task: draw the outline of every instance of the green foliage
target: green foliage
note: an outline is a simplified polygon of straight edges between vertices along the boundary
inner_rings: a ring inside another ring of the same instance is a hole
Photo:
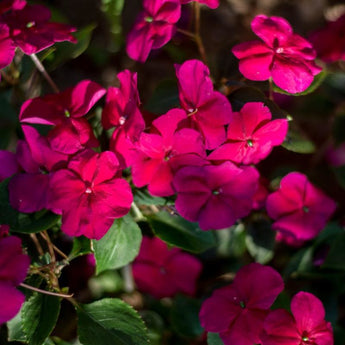
[[[73,246],[71,251],[69,255],[69,260],[73,260],[75,258],[79,256],[85,255],[91,253],[92,253],[91,244],[91,240],[87,238],[84,236],[78,236],[80,237],[75,237],[73,240]]]
[[[96,273],[98,274],[103,271],[110,269],[116,269],[126,265],[136,257],[139,251],[142,237],[140,228],[139,228],[130,215],[126,215],[125,217],[115,220],[113,225],[102,239],[92,241],[96,260]]]
[[[130,306],[121,300],[117,299],[106,298],[77,308],[78,318],[78,331],[80,342],[84,345],[142,345],[149,344],[147,330],[142,320],[136,311]]]
[[[42,345],[46,340],[52,331],[56,323],[60,309],[60,299],[57,297],[44,294],[34,293],[27,302],[26,301],[21,310],[22,328],[29,345]]]
[[[224,344],[220,337],[218,333],[208,333],[207,336],[207,344],[210,345],[224,345]]]
[[[168,244],[176,246],[188,251],[196,253],[203,252],[215,246],[216,242],[214,234],[211,232],[202,231],[199,227],[197,223],[192,223],[176,215],[171,215],[167,212],[163,211],[149,217],[148,220],[155,234]]]
[[[282,145],[284,148],[290,151],[298,153],[307,154],[315,152],[315,146],[311,140],[309,140],[307,136],[298,128],[290,122],[289,129],[286,137]]]

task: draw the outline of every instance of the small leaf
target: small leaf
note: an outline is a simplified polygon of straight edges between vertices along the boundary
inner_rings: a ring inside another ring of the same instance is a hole
[[[60,300],[58,297],[42,294],[35,293],[23,306],[21,312],[23,330],[26,335],[27,340],[30,345],[42,345],[46,340],[54,328],[57,321],[60,309]]]
[[[163,211],[148,217],[148,220],[155,234],[168,244],[176,246],[188,251],[196,253],[204,252],[208,249],[216,246],[216,242],[214,234],[211,232],[202,231],[199,227],[197,223],[192,223],[176,215],[171,215],[167,212]]]
[[[289,128],[287,135],[283,143],[282,144],[283,147],[288,150],[293,152],[307,154],[313,153],[315,150],[315,146],[312,141],[309,140],[306,135],[304,135],[301,131],[296,128],[293,127],[295,126],[290,125]]]
[[[81,236],[79,237],[75,237],[73,240],[73,246],[71,251],[69,255],[69,260],[73,260],[75,258],[79,256],[85,255],[91,253],[92,253],[91,244],[91,240],[85,237],[86,236]]]
[[[269,222],[265,220],[258,220],[260,221],[255,221],[249,224],[247,232],[246,241],[247,248],[249,252],[255,260],[257,262],[264,264],[271,260],[274,254],[273,250],[275,242],[275,238],[276,232],[272,230]]]
[[[8,334],[8,341],[14,341],[27,342],[26,337],[22,327],[22,322],[21,313],[18,313],[14,318],[7,322]]]
[[[220,337],[218,333],[208,333],[207,336],[207,344],[210,345],[224,345],[224,344]]]
[[[142,237],[140,228],[134,221],[130,215],[126,215],[125,217],[115,220],[113,225],[103,238],[97,241],[93,239],[93,245],[96,262],[96,274],[109,269],[116,269],[126,265],[136,257],[139,251]]]
[[[219,255],[229,257],[227,256],[240,257],[243,255],[246,250],[246,244],[245,242],[246,234],[244,225],[240,223],[229,228],[221,230],[217,230],[215,233],[219,243],[217,247],[217,251]]]
[[[162,206],[167,204],[167,200],[165,198],[159,197],[155,197],[149,194],[147,190],[143,190],[137,189],[134,194],[134,202],[139,204],[140,205],[162,205]]]
[[[77,309],[78,317],[78,331],[80,342],[84,345],[144,345],[149,344],[147,330],[144,323],[136,311],[130,306],[121,300],[117,299],[106,298],[101,300],[85,305]]]
[[[292,96],[302,96],[307,95],[315,91],[322,83],[325,79],[328,74],[326,70],[324,70],[322,71],[314,77],[314,79],[310,86],[304,91],[299,93],[290,93],[278,87],[277,85],[273,84],[273,91],[279,93]]]
[[[182,295],[178,295],[174,300],[174,303],[171,310],[171,322],[173,327],[177,333],[183,336],[188,337],[195,337],[203,333],[203,328],[201,327],[198,314],[199,314],[201,304],[200,301]]]

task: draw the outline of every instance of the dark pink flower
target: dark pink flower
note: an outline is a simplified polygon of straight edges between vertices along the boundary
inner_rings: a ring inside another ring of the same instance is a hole
[[[300,36],[294,33],[290,25],[284,18],[278,17],[268,17],[264,15],[258,15],[252,21],[251,25],[253,32],[263,41],[253,41],[241,43],[235,46],[232,50],[233,54],[240,60],[239,65],[240,72],[247,78],[251,80],[263,81],[272,78],[275,84],[284,90],[290,93],[297,93],[306,90],[312,82],[315,75],[321,71],[321,68],[314,63],[316,53],[311,44],[306,40]]]
[[[276,221],[272,224],[272,228],[295,238],[295,240],[301,240],[305,241],[314,238],[325,226],[327,222],[336,209],[336,203],[319,189],[310,183],[305,175],[297,172],[292,172],[287,175],[281,180],[279,189],[275,192],[269,195],[266,202],[267,214]]]
[[[113,152],[107,151],[98,154],[90,150],[84,150],[70,161],[68,165],[68,169],[61,169],[51,175],[49,186],[47,208],[58,214],[62,214],[62,224],[61,229],[67,234],[73,236],[78,236],[83,235],[89,238],[98,239],[104,236],[111,226],[116,218],[119,218],[127,214],[130,208],[133,198],[130,187],[127,181],[118,177],[119,172],[118,167],[118,160]]]
[[[177,210],[181,216],[190,221],[194,222],[198,222],[201,229],[205,230],[226,228],[233,225],[240,218],[248,215],[252,209],[253,201],[252,199],[256,191],[258,184],[259,175],[256,169],[252,167],[247,167],[239,168],[230,162],[224,162],[223,164],[216,166],[211,165],[198,167],[184,167],[178,170],[174,178],[173,183],[174,187],[177,192],[177,198],[175,204]]]
[[[14,174],[19,171],[19,167],[16,159],[16,155],[14,153],[4,150],[0,150],[0,182]]]
[[[182,107],[188,114],[188,119],[184,121],[187,127],[195,128],[203,134],[207,149],[214,149],[224,142],[226,136],[225,127],[232,119],[232,111],[230,103],[224,95],[219,92],[214,91],[208,67],[199,60],[189,60],[180,65],[175,65],[176,73],[178,79],[180,103]]]
[[[334,62],[340,60],[345,60],[345,13],[336,20],[329,23],[323,28],[312,33],[310,40],[314,46],[318,56],[324,61],[328,63]]]
[[[345,165],[345,143],[343,142],[338,146],[330,145],[326,151],[326,158],[329,164],[334,167],[339,167],[343,165]]]
[[[180,0],[143,0],[143,10],[138,17],[134,26],[128,35],[126,49],[129,56],[134,60],[145,62],[151,50],[160,48],[166,44],[172,37],[175,31],[175,27],[174,24],[179,20],[181,12],[181,7]]]
[[[207,332],[215,332],[219,334],[225,345],[251,345],[260,343],[259,337],[264,325],[264,320],[268,313],[271,306],[276,298],[283,289],[284,285],[282,278],[273,268],[256,263],[253,263],[241,268],[238,272],[232,284],[214,291],[211,297],[205,300],[201,308],[199,316],[201,324]]]
[[[13,318],[19,311],[25,300],[25,296],[15,288],[25,280],[30,263],[30,258],[22,252],[21,241],[18,237],[12,236],[6,237],[0,238],[0,317],[0,324],[4,323]]]
[[[183,293],[189,295],[194,295],[196,288],[196,282],[202,270],[202,266],[199,260],[193,256],[183,252],[177,248],[173,248],[169,249],[167,245],[157,237],[153,238],[143,237],[140,251],[132,266],[134,279],[137,286],[140,291],[150,294],[156,298],[171,297],[178,293]]]
[[[7,237],[9,233],[10,229],[9,225],[4,224],[0,224],[0,239],[4,237]]]
[[[204,4],[209,7],[213,9],[216,9],[219,5],[219,0],[181,0],[181,4],[186,4],[193,1],[198,2],[202,4]]]
[[[55,42],[68,41],[75,43],[76,39],[70,34],[76,30],[74,27],[65,24],[50,22],[51,14],[49,9],[42,5],[27,5],[25,6],[13,6],[11,12],[4,14],[2,19],[10,27],[10,34],[16,46],[23,50],[24,53],[30,55],[38,52],[54,44]]]
[[[190,165],[198,165],[203,164],[206,157],[206,152],[204,146],[202,137],[199,132],[188,128],[177,130],[179,122],[187,117],[185,111],[178,109],[173,109],[152,122],[153,130],[149,133],[142,133],[139,141],[136,146],[136,155],[132,165],[132,170],[133,182],[136,187],[142,187],[148,184],[148,189],[151,194],[157,196],[167,196],[175,194],[172,184],[174,173],[180,166]]]
[[[236,163],[248,165],[257,163],[267,157],[275,146],[282,144],[288,129],[288,123],[286,119],[281,119],[271,120],[272,116],[269,108],[260,102],[249,102],[244,105],[240,111],[233,114],[233,118],[229,125],[227,133],[227,141],[221,146],[209,155],[208,159],[215,161],[220,160],[230,160]]]
[[[291,302],[291,309],[292,315],[285,310],[279,309],[272,311],[265,320],[264,325],[264,330],[260,337],[262,345],[333,345],[333,332],[330,322],[325,321],[325,311],[321,301],[317,297],[310,293],[304,292],[298,292],[293,298]]]
[[[94,147],[98,146],[98,142],[94,136],[92,128],[86,119],[82,118],[105,93],[107,91],[96,83],[89,80],[83,80],[75,86],[57,94],[53,94],[28,100],[22,106],[20,113],[20,122],[25,123],[52,125],[56,126],[49,132],[47,137],[53,150],[66,154],[73,154],[87,147]]]
[[[26,1],[24,0],[2,0],[0,4],[0,15],[3,14],[12,9],[15,10],[19,10],[26,6]]]
[[[12,40],[9,36],[9,30],[8,26],[4,24],[0,24],[0,69],[4,68],[5,67],[10,64],[13,59],[15,52],[15,46]]]

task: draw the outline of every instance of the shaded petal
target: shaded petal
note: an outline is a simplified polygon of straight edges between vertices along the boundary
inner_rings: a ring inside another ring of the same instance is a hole
[[[0,296],[1,294],[0,303],[0,325],[8,321],[14,317],[19,311],[21,307],[25,300],[25,295],[12,286],[5,284],[7,283],[0,282]]]
[[[260,55],[255,55],[239,60],[239,70],[245,78],[256,81],[264,81],[269,79],[271,75],[271,66],[273,59],[273,53],[269,53]]]

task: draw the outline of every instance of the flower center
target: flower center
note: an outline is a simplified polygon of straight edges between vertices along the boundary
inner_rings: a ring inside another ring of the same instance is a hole
[[[149,23],[153,22],[153,18],[150,16],[148,16],[143,19],[148,23]]]
[[[93,192],[92,186],[93,187],[91,183],[86,181],[85,184],[85,189],[84,193],[87,194],[92,194]]]
[[[214,195],[218,195],[222,193],[222,189],[220,188],[213,190],[212,193]]]
[[[246,306],[244,301],[240,301],[240,305],[243,310]]]
[[[303,206],[303,209],[304,213],[308,213],[309,212],[309,208],[307,206]]]
[[[191,116],[198,112],[198,109],[196,108],[190,108],[186,110],[189,112],[188,113],[187,116]]]
[[[26,26],[28,28],[33,28],[31,27],[35,26],[36,23],[33,21],[31,21],[27,23]]]
[[[88,186],[85,190],[86,195],[87,194],[91,194],[92,193],[92,189],[89,187]]]
[[[121,116],[119,119],[119,123],[120,125],[124,125],[125,121],[126,123],[127,116]]]
[[[284,48],[280,47],[276,48],[275,52],[278,54],[282,54],[284,52]]]
[[[252,140],[250,139],[247,140],[247,144],[249,147],[253,147],[254,145]]]
[[[65,117],[69,118],[71,115],[69,111],[70,110],[65,109],[64,112]]]

